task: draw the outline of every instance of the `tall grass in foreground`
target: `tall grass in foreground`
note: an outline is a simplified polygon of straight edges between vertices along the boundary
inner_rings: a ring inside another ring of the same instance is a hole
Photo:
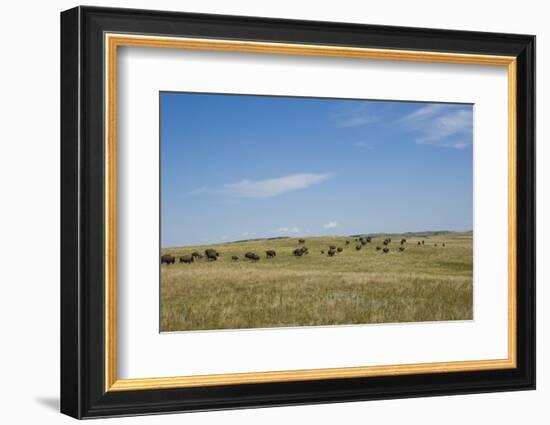
[[[398,252],[400,236],[392,236],[391,251],[387,254],[374,250],[377,245],[383,246],[381,237],[356,252],[354,238],[338,237],[305,238],[310,254],[297,258],[292,255],[292,250],[299,246],[297,239],[274,240],[212,245],[221,255],[218,261],[199,260],[192,264],[161,265],[161,331],[172,331],[354,324],[456,320],[472,319],[473,290],[472,279],[472,239],[470,233],[452,233],[426,238],[408,238],[405,252]],[[204,250],[203,246],[163,249],[162,253],[181,255]],[[334,257],[327,257],[326,252],[329,244],[341,246],[345,250]],[[253,250],[263,258],[255,263],[245,260],[243,254]],[[265,259],[266,249],[277,250],[276,259]],[[424,239],[426,245],[417,247],[417,241]],[[240,257],[236,263],[231,260],[232,254]]]

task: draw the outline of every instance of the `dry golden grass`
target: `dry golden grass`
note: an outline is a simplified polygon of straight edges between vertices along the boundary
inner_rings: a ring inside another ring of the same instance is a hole
[[[325,237],[305,238],[310,254],[297,258],[292,255],[292,250],[299,246],[297,239],[235,243],[209,246],[221,252],[218,261],[199,260],[191,264],[161,265],[161,331],[172,331],[353,324],[455,320],[472,319],[473,290],[472,285],[472,233],[451,233],[429,237],[408,237],[405,252],[398,252],[400,235],[392,235],[389,254],[374,250],[377,245],[382,246],[382,238],[377,238],[357,252],[354,247],[356,243],[351,237]],[[163,249],[162,254],[169,253],[178,256],[196,251],[203,252],[206,246]],[[326,253],[330,243],[343,247],[345,251],[329,258]],[[262,258],[257,263],[244,260],[244,253],[248,251],[256,252]],[[277,251],[276,259],[267,259],[264,252],[269,248]],[[417,240],[425,240],[425,246],[417,246]],[[232,254],[240,257],[236,263],[231,260]]]

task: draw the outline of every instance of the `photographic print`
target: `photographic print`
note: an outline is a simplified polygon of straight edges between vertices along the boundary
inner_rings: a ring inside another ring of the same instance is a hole
[[[473,320],[473,104],[466,104],[178,92],[160,92],[160,332],[464,320]]]

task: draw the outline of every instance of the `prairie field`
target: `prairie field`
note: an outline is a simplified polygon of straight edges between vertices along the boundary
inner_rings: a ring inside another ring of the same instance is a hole
[[[472,319],[473,294],[472,271],[472,233],[446,233],[374,235],[371,242],[356,251],[354,237],[305,237],[305,244],[299,244],[299,238],[235,242],[224,244],[163,248],[161,254],[176,255],[176,264],[161,264],[161,332],[177,331],[335,325],[431,321],[466,320]],[[179,263],[179,257],[195,251],[203,254],[206,248],[215,248],[220,254],[216,262],[198,258],[191,264]],[[343,251],[331,257],[327,256],[329,244],[342,247]],[[300,257],[293,256],[293,250],[303,245],[307,247],[309,253]],[[376,250],[376,246],[384,247],[382,241],[391,236],[388,253]],[[260,255],[260,261],[245,260],[244,254],[250,251]],[[276,257],[267,260],[265,250],[276,250]],[[401,238],[407,238],[403,253],[398,250]],[[237,261],[232,260],[232,256],[240,257]],[[424,245],[416,244],[423,239]]]

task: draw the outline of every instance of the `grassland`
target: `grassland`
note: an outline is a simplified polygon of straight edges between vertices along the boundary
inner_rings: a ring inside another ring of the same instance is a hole
[[[405,252],[398,252],[400,235],[391,235],[390,252],[384,253],[374,248],[382,245],[383,236],[376,237],[359,251],[355,250],[354,237],[305,237],[309,254],[296,258],[291,251],[300,246],[297,239],[264,240],[212,245],[162,249],[162,254],[182,255],[210,248],[217,249],[221,257],[216,261],[198,260],[191,264],[161,265],[161,332],[173,331],[304,326],[403,322],[461,320],[472,319],[473,290],[472,279],[472,233],[447,233],[436,235],[403,235],[407,240]],[[332,257],[327,257],[327,247],[332,244],[343,247],[344,251]],[[253,262],[243,259],[246,251],[253,251],[261,256],[261,261]],[[266,259],[265,252],[269,248],[278,252],[274,259]],[[239,261],[231,261],[232,255],[239,256]],[[421,240],[426,241],[422,247],[416,244]]]

